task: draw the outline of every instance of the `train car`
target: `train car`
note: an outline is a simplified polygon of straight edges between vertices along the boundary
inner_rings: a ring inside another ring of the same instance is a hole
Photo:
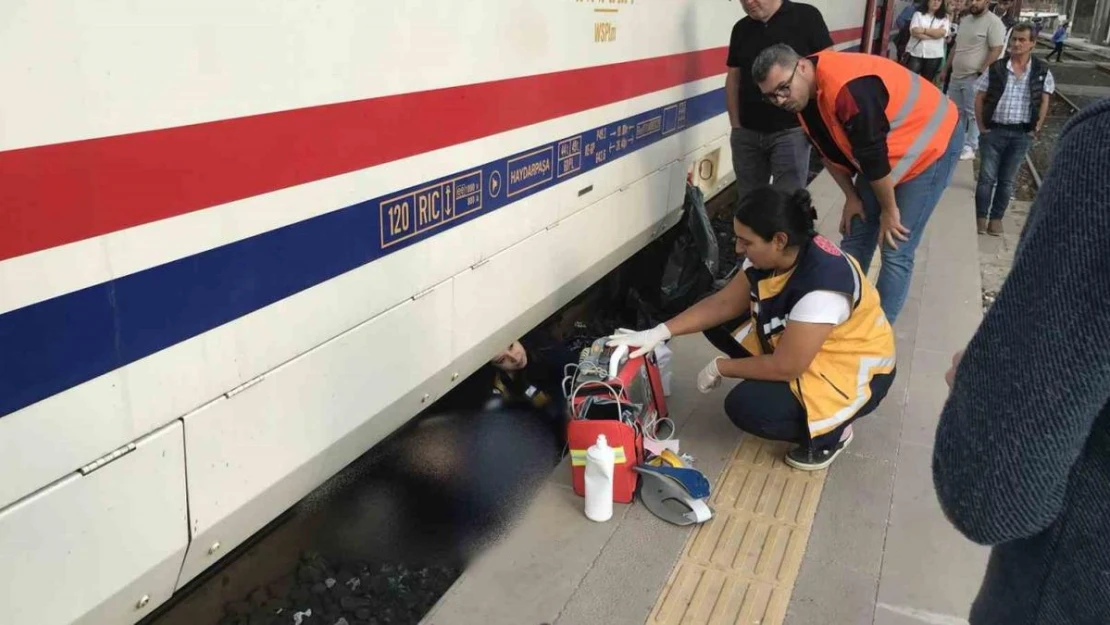
[[[140,619],[317,486],[416,414],[501,349],[678,221],[689,176],[711,197],[732,181],[724,84],[726,46],[741,6],[727,0],[411,0],[403,2],[255,0],[174,2],[7,0],[0,9],[0,375],[0,619],[11,624],[132,623]],[[874,1],[815,0],[841,49],[856,48],[874,15]]]

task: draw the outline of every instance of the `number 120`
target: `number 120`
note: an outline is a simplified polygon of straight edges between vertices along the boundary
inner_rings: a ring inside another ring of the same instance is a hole
[[[388,208],[389,224],[391,237],[405,232],[409,229],[410,221],[409,213],[410,205],[406,200],[405,202],[392,205]]]

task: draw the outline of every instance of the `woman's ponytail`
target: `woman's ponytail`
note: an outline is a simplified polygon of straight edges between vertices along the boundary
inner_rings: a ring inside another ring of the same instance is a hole
[[[796,224],[796,232],[803,233],[809,238],[816,236],[815,223],[817,219],[817,213],[812,201],[812,197],[808,190],[804,188],[800,188],[793,193],[790,197],[789,203],[791,208],[795,214]]]
[[[734,214],[734,218],[751,229],[765,240],[770,241],[776,233],[785,233],[790,246],[801,245],[816,236],[815,223],[817,216],[810,193],[805,188],[792,192],[781,191],[769,186],[765,186],[753,190],[740,201]]]

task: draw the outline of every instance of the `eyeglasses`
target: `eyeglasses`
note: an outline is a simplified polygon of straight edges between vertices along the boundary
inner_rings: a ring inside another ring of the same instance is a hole
[[[800,58],[796,63],[788,79],[781,83],[769,93],[762,93],[762,98],[767,102],[774,105],[778,104],[779,100],[784,99],[789,97],[792,83],[800,63]]]

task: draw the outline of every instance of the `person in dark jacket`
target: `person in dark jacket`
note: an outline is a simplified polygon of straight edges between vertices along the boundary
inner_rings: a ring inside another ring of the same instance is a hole
[[[560,437],[565,433],[566,405],[561,387],[566,365],[578,360],[561,342],[544,332],[537,331],[511,344],[476,372],[446,394],[438,403],[444,409],[464,411],[491,410],[513,408],[532,411]]]
[[[1062,56],[1065,46],[1065,42],[1067,38],[1067,25],[1062,21],[1057,27],[1052,37],[1052,41],[1054,45],[1054,50],[1044,59],[1049,62],[1055,54],[1058,63],[1062,62]]]
[[[956,354],[948,378],[951,389],[937,428],[932,473],[941,508],[959,531],[977,543],[993,546],[985,578],[970,613],[970,625],[1049,625],[1110,623],[1110,252],[1110,199],[1104,179],[1110,167],[1110,100],[1104,100],[1078,113],[1062,132],[1052,164],[1029,217],[1008,278],[965,352]]]
[[[976,119],[981,135],[980,144],[981,162],[975,198],[979,234],[1001,236],[1003,232],[1002,219],[1012,196],[1017,172],[1032,144],[1034,135],[1041,131],[1049,110],[1049,99],[1055,88],[1054,79],[1045,62],[1031,54],[1035,44],[1031,24],[1021,23],[1012,28],[1010,40],[1010,54],[993,63],[974,85],[977,93],[975,104]]]

